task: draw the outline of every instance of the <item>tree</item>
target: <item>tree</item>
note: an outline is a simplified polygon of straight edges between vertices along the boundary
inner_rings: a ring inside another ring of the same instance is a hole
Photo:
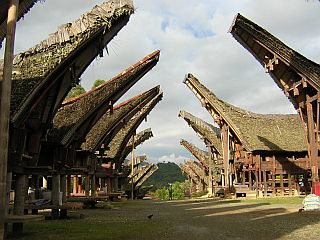
[[[79,84],[78,84],[70,90],[66,98],[66,100],[77,96],[81,94],[86,92],[84,88]]]
[[[94,81],[96,82],[93,83],[92,89],[96,88],[97,87],[105,82],[105,80],[98,79]]]

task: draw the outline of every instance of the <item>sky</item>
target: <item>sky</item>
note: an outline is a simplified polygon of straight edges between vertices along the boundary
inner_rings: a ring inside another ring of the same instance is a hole
[[[213,124],[211,116],[200,104],[198,100],[183,82],[185,75],[190,72],[221,99],[241,108],[258,113],[295,113],[293,106],[254,57],[237,42],[228,31],[236,14],[240,13],[267,30],[286,44],[306,57],[316,62],[320,61],[320,1],[312,0],[211,0],[134,0],[135,14],[131,16],[130,21],[108,45],[109,53],[97,59],[90,65],[81,78],[81,83],[88,91],[96,79],[108,80],[153,51],[161,49],[160,62],[121,98],[117,103],[160,84],[165,97],[153,110],[148,117],[148,121],[141,124],[137,132],[151,126],[154,137],[137,147],[135,155],[146,155],[149,162],[170,161],[180,164],[184,159],[192,159],[192,155],[179,144],[181,138],[185,139],[205,150],[205,145],[195,133],[178,114],[180,110],[185,110]],[[36,4],[28,14],[17,24],[15,53],[23,52],[47,37],[51,33],[56,31],[59,25],[75,20],[94,6],[103,2],[96,0],[48,0]],[[3,48],[0,53],[3,59]]]

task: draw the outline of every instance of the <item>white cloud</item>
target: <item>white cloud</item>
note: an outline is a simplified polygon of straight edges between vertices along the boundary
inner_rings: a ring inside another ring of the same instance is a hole
[[[151,113],[147,123],[141,123],[140,130],[151,126],[155,136],[137,148],[138,153],[144,152],[156,159],[178,160],[185,156],[189,156],[188,152],[180,146],[179,142],[182,137],[203,149],[203,145],[191,128],[178,116],[179,110],[186,110],[212,123],[211,117],[201,106],[198,100],[182,82],[186,73],[191,72],[219,97],[232,104],[252,111],[264,113],[289,113],[294,112],[291,104],[255,59],[227,32],[232,22],[234,15],[239,12],[266,29],[290,46],[316,62],[320,60],[320,34],[319,21],[320,3],[316,1],[290,0],[272,0],[268,1],[246,0],[241,1],[233,0],[196,1],[186,0],[169,0],[155,1],[135,0],[136,12],[127,24],[109,45],[109,55],[95,61],[87,70],[82,77],[84,86],[89,89],[95,79],[109,79],[154,50],[161,49],[160,62],[122,98],[124,99],[160,84],[164,92],[164,98]],[[74,19],[101,1],[71,0],[67,1],[57,0],[38,4],[18,25],[16,47],[17,51],[25,50],[46,37],[51,32],[56,30],[58,25]]]

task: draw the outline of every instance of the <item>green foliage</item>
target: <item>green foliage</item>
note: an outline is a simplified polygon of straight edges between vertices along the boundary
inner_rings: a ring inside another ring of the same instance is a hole
[[[79,84],[76,85],[76,86],[71,89],[66,98],[66,100],[77,96],[81,95],[81,94],[86,92],[84,88]]]
[[[153,187],[149,190],[153,192],[159,189],[164,187],[168,187],[168,183],[180,182],[184,182],[187,178],[183,175],[179,166],[174,163],[170,162],[166,163],[159,163],[157,164],[158,168],[159,169],[155,172],[144,182],[143,186],[148,186],[153,185]]]
[[[168,187],[163,187],[161,188],[156,190],[155,193],[151,194],[154,195],[156,197],[161,199],[162,200],[169,200],[169,192],[167,188]]]
[[[183,182],[174,182],[172,186],[172,198],[175,200],[184,199],[185,197],[185,192],[189,189],[189,185],[187,180]],[[169,200],[169,191],[168,187],[164,186],[164,187],[158,189],[153,193],[150,194],[162,200]]]
[[[94,81],[96,82],[93,83],[92,89],[96,88],[97,87],[105,82],[105,80],[98,79]]]

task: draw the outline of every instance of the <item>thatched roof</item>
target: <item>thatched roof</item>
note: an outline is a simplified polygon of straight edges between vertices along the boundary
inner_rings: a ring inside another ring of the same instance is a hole
[[[190,170],[191,170],[201,179],[207,186],[209,183],[208,175],[206,175],[205,170],[198,162],[191,160],[186,160],[185,159],[184,164],[188,166]]]
[[[1,0],[0,7],[0,48],[2,47],[2,43],[7,33],[7,24],[8,10],[10,6],[10,0]],[[20,0],[19,2],[17,18],[18,21],[32,8],[35,3],[39,1],[40,0]]]
[[[151,128],[149,128],[142,131],[135,135],[134,140],[134,148],[135,148],[144,142],[154,136],[153,135]],[[132,144],[133,146],[132,138],[130,138],[130,139],[126,146],[122,151],[122,153],[120,159],[125,159],[129,154],[132,150]],[[111,145],[110,143],[109,145]]]
[[[252,151],[301,152],[306,151],[306,147],[303,130],[298,115],[294,114],[258,114],[241,109],[225,102],[216,97],[212,92],[199,82],[192,74],[188,74],[185,80],[185,82],[188,86],[201,95],[201,100],[203,104],[213,110],[218,124],[225,123],[229,126],[239,140],[247,151]]]
[[[222,146],[220,129],[193,115],[192,114],[185,111],[180,111],[179,113],[179,117],[182,117],[188,124],[190,126],[194,129],[195,132],[199,134],[204,141],[206,140],[210,142],[213,147],[214,147],[218,154],[222,156]]]
[[[136,177],[138,178],[134,179],[134,186],[136,187],[140,187],[154,172],[158,170],[158,166],[155,164],[151,164],[146,167],[145,168],[142,175]]]
[[[184,163],[180,164],[179,166],[183,173],[187,175],[189,177],[197,184],[201,183],[200,182],[200,181],[198,177],[194,172],[191,168],[190,170],[190,166]]]
[[[80,142],[90,129],[103,114],[108,109],[128,90],[152,68],[158,62],[160,51],[155,51],[113,78],[94,89],[74,98],[66,100],[55,116],[53,122],[53,131],[51,131],[52,137],[57,141],[61,141],[61,143],[65,145],[75,138]]]
[[[291,88],[295,87],[305,81],[317,91],[320,91],[320,65],[308,59],[291,48],[289,47],[260,26],[241,15],[237,13],[230,28],[231,33],[237,41],[241,44],[264,66],[266,71],[269,72],[275,81],[282,90],[287,91]],[[296,96],[291,96],[290,99],[297,109],[299,102],[296,98]],[[273,62],[271,69],[270,67],[270,62]]]
[[[159,94],[148,102],[140,111],[136,113],[120,131],[114,137],[111,141],[108,146],[109,150],[106,151],[107,158],[114,158],[112,159],[120,158],[121,156],[132,136],[141,123],[151,111],[155,106],[162,98],[162,93],[159,93]]]
[[[208,152],[202,150],[197,147],[189,142],[183,139],[180,142],[180,144],[186,148],[196,159],[198,159],[202,166],[206,169],[210,168],[209,167],[209,159]]]
[[[134,10],[131,0],[111,0],[93,8],[91,11],[81,16],[81,18],[71,23],[66,24],[59,27],[58,31],[50,35],[49,38],[25,52],[15,56],[13,64],[11,111],[12,121],[18,121],[28,115],[27,112],[34,108],[34,104],[44,103],[40,100],[50,90],[60,78],[61,84],[63,79],[64,92],[54,93],[49,97],[63,99],[74,83],[78,82],[80,76],[93,59],[98,55],[102,55],[103,50],[107,44],[128,21],[130,16]],[[55,86],[55,91],[61,91],[59,86]],[[1,70],[4,62],[0,61]],[[61,105],[55,104],[56,110]],[[3,77],[0,71],[0,79]],[[82,58],[79,59],[80,53]]]
[[[105,113],[90,130],[86,136],[84,141],[81,146],[81,149],[85,151],[93,152],[103,143],[106,145],[110,143],[105,141],[107,137],[111,140],[124,125],[139,111],[147,104],[151,101],[149,100],[152,99],[159,94],[160,88],[159,86],[152,89],[134,97],[118,105],[111,112],[110,110]]]

